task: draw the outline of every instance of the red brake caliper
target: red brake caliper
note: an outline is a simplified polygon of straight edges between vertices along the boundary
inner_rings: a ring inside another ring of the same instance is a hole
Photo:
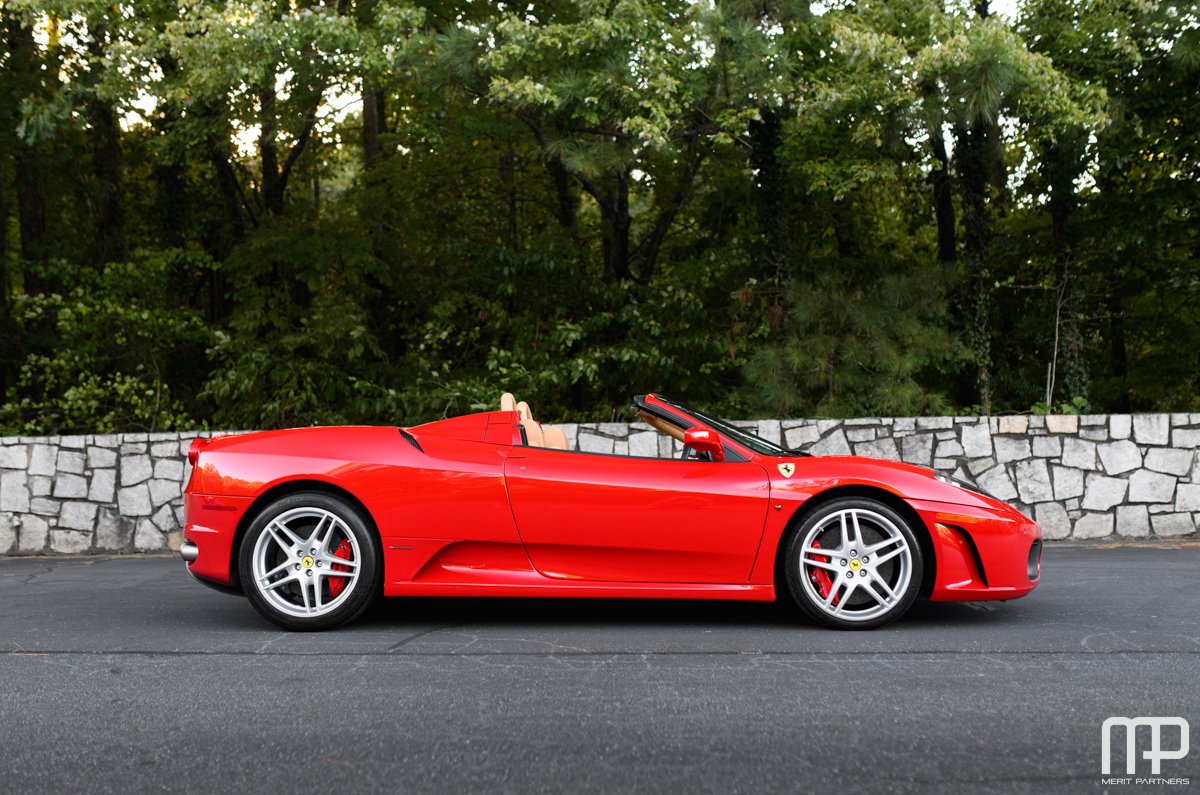
[[[339,577],[328,577],[329,593],[331,598],[336,598],[341,594],[345,587],[347,582],[347,578]],[[343,539],[333,553],[333,556],[341,559],[350,560],[352,556],[352,548],[348,539]],[[350,571],[349,567],[338,564],[333,564],[330,570],[337,571]]]
[[[816,567],[810,575],[811,579],[817,587],[819,593],[822,599],[827,599],[833,584],[828,572],[824,569]],[[814,556],[813,560],[817,562],[829,562],[831,559],[826,556]],[[811,546],[815,548],[820,548],[819,541],[814,539]],[[839,597],[835,597],[832,603],[835,607],[838,603]]]

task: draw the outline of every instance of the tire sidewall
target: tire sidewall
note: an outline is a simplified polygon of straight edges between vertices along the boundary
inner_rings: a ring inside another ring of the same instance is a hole
[[[381,575],[381,561],[375,536],[368,518],[358,509],[343,499],[330,494],[314,491],[305,491],[286,495],[271,502],[256,515],[242,538],[238,552],[239,576],[245,594],[256,610],[268,620],[283,628],[298,631],[312,631],[328,629],[344,624],[358,617],[370,605],[377,593]],[[253,555],[256,544],[270,522],[285,512],[302,507],[318,508],[335,514],[354,535],[358,545],[360,558],[360,573],[350,596],[334,610],[318,616],[304,617],[289,615],[278,610],[262,595],[256,583],[253,572]]]
[[[790,533],[784,555],[784,563],[787,586],[793,601],[807,616],[826,626],[841,629],[872,629],[894,621],[908,611],[916,599],[923,579],[924,561],[920,543],[908,521],[886,503],[867,497],[842,497],[825,502],[806,514]],[[802,575],[800,564],[803,541],[811,529],[832,514],[854,508],[877,512],[895,524],[909,546],[911,557],[911,576],[908,586],[892,608],[881,615],[867,621],[850,621],[830,615],[819,605],[815,603],[801,579]]]

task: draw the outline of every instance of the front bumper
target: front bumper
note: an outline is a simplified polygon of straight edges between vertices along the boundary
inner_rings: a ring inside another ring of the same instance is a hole
[[[1015,599],[1030,593],[1039,583],[1042,533],[1035,523],[1011,507],[998,503],[996,508],[973,507],[945,503],[916,501],[912,503],[930,531],[935,550],[936,574],[930,601],[978,601]]]

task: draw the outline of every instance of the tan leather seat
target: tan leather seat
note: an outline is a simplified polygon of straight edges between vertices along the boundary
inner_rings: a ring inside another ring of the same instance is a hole
[[[524,429],[526,438],[527,446],[534,447],[546,447],[543,432],[539,424],[531,419],[522,419],[521,424]]]
[[[548,448],[562,450],[570,450],[570,446],[568,438],[564,431],[560,428],[553,426],[545,426],[542,430],[544,441],[544,446]]]
[[[534,447],[544,447],[563,450],[569,450],[570,446],[568,438],[562,429],[548,426],[544,428],[532,418],[532,413],[528,404],[524,401],[517,401],[512,393],[506,392],[500,396],[500,411],[517,411],[520,423],[524,429],[527,446]]]

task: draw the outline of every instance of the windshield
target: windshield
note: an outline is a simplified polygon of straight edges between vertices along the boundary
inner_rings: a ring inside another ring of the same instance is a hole
[[[676,403],[660,395],[654,395],[661,401],[695,418],[701,422],[754,451],[761,454],[775,456],[796,456],[809,454],[796,451],[792,451],[733,425],[725,421],[711,417],[694,409]]]

